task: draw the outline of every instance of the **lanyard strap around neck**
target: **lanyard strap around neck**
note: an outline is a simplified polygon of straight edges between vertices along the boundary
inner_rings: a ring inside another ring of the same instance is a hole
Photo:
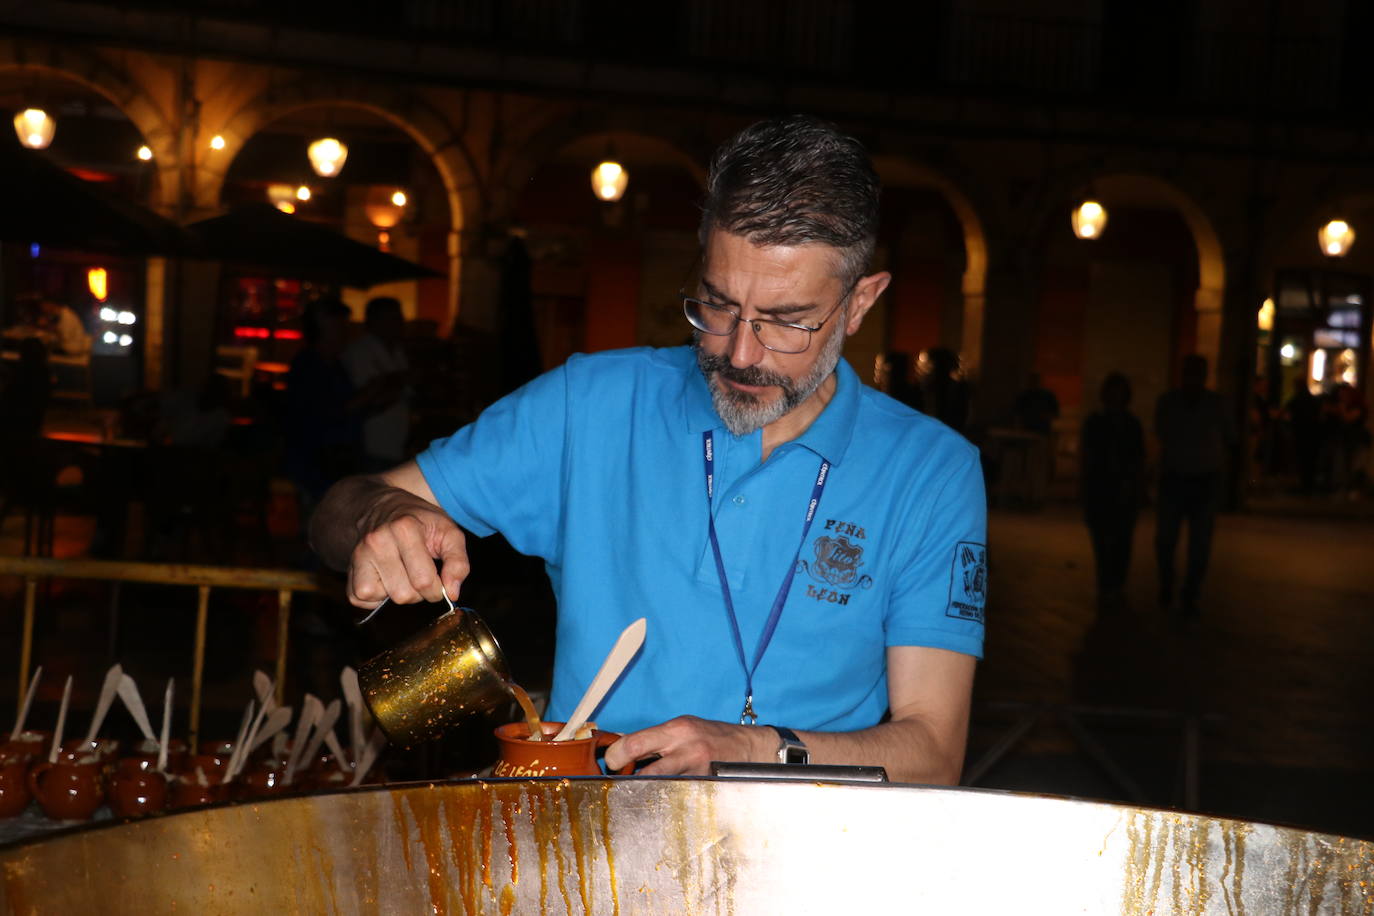
[[[703,438],[709,538],[738,657],[746,682],[745,704],[741,717],[741,724],[756,723],[757,717],[753,708],[753,676],[775,632],[794,577],[798,560],[826,483],[830,466],[828,461],[822,460],[809,501],[799,542],[760,636],[751,664],[746,661],[742,638],[714,523],[713,501],[714,483],[713,433],[707,430]]]

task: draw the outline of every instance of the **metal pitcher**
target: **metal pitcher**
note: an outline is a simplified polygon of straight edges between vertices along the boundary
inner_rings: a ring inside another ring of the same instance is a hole
[[[440,736],[447,728],[469,717],[509,702],[509,670],[499,646],[480,616],[466,608],[455,608],[404,642],[380,654],[359,667],[358,678],[362,694],[377,723],[393,743],[405,748]]]

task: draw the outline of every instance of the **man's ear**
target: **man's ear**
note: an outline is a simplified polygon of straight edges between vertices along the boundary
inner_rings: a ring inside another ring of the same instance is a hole
[[[858,331],[866,314],[891,281],[891,273],[881,271],[864,277],[859,280],[851,293],[845,330],[846,335],[853,335]]]

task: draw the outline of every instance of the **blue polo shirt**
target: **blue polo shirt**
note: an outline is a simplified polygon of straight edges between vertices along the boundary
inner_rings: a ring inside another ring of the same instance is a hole
[[[936,647],[981,657],[986,586],[986,506],[977,450],[952,430],[863,385],[842,359],[833,399],[804,433],[762,460],[762,432],[735,438],[718,418],[691,347],[624,350],[576,356],[487,409],[476,421],[418,455],[418,464],[440,504],[461,526],[482,537],[499,530],[518,551],[543,558],[559,603],[555,667],[548,718],[565,720],[624,627],[640,616],[648,618],[644,648],[594,717],[601,727],[626,733],[684,714],[737,723],[746,688],[709,542],[702,435],[714,430],[716,487],[712,511],[746,654],[750,659],[801,537],[805,512],[822,457],[833,465],[777,628],[754,677],[754,705],[762,721],[803,729],[846,731],[874,725],[887,709],[885,649],[893,644]]]

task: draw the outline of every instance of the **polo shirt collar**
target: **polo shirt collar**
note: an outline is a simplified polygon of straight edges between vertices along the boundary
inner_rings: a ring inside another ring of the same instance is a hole
[[[836,389],[829,404],[795,442],[835,465],[841,462],[852,439],[859,408],[861,383],[857,375],[846,360],[841,357],[836,368]],[[714,408],[709,389],[692,353],[686,368],[682,401],[688,431],[698,435],[708,430],[724,430],[724,426]]]

